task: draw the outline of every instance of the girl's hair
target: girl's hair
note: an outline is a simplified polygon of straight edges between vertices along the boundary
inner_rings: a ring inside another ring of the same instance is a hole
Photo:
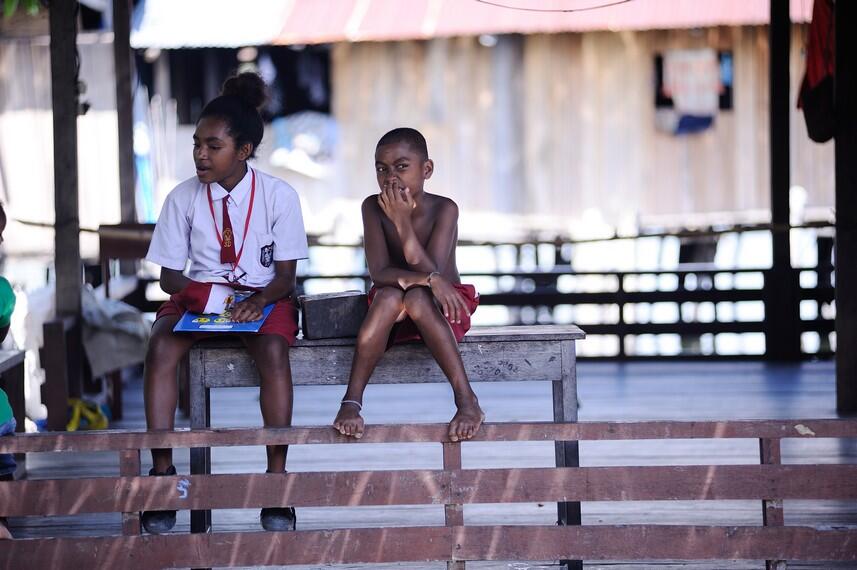
[[[259,109],[267,100],[266,84],[258,74],[250,72],[245,72],[230,77],[225,81],[221,90],[221,95],[210,101],[203,110],[199,119],[206,117],[218,117],[226,122],[228,131],[235,141],[237,148],[249,142],[253,148],[249,158],[255,157],[256,151],[263,137],[264,125]]]

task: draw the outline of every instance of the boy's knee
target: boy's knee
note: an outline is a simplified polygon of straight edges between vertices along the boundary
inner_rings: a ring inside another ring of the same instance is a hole
[[[429,290],[424,287],[417,287],[407,291],[404,295],[403,302],[405,310],[412,318],[422,316],[426,311],[435,309],[433,297]]]
[[[401,289],[394,287],[382,287],[377,290],[373,299],[372,304],[379,304],[382,306],[400,310],[402,308],[404,293]]]

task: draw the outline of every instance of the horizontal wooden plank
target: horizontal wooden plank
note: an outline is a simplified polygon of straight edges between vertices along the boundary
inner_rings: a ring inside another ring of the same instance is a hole
[[[561,379],[560,341],[542,340],[528,342],[493,340],[463,343],[460,350],[470,381],[551,381]],[[295,385],[316,385],[347,384],[354,352],[353,346],[329,346],[324,349],[295,346],[289,352],[293,380]],[[371,382],[376,384],[405,383],[447,382],[446,377],[423,343],[395,346],[385,354],[372,376]],[[216,350],[201,350],[191,356],[191,367],[196,366],[198,355],[207,387],[259,386],[259,379],[255,364],[243,348],[221,348]]]
[[[0,540],[0,568],[11,570],[26,568],[121,568],[125,570],[147,570],[166,567],[234,567],[309,564],[376,564],[396,562],[427,562],[448,559],[453,549],[452,530],[444,527],[414,527],[393,529],[356,529],[325,531],[270,532],[150,535],[121,537]]]
[[[585,332],[575,325],[512,325],[510,326],[482,327],[473,327],[464,337],[462,344],[482,342],[500,342],[504,341],[525,342],[576,340],[585,338]],[[304,347],[354,346],[355,338],[313,339],[298,338],[293,348]],[[199,349],[225,348],[226,347],[240,348],[244,346],[239,339],[231,338],[226,336],[202,340],[193,347]]]
[[[172,431],[122,430],[20,434],[15,437],[0,438],[0,452],[99,451],[117,451],[126,449],[177,448],[293,444],[350,444],[420,442],[448,442],[448,424],[408,424],[404,425],[368,425],[361,440],[344,437],[331,427],[251,428],[179,429]],[[472,441],[556,441],[669,439],[804,438],[857,438],[857,419],[802,419],[796,420],[669,421],[552,423],[548,422],[516,423],[486,423]]]
[[[779,499],[857,500],[857,465],[694,465],[690,466],[656,466],[461,470],[453,472],[450,482],[451,502],[464,504],[479,503],[582,501],[744,500]]]
[[[660,466],[510,469],[376,471],[268,474],[181,475],[172,477],[106,477],[98,478],[18,481],[0,485],[0,516],[56,515],[101,512],[132,512],[142,510],[253,508],[288,505],[302,507],[454,504],[586,501],[716,500],[786,499],[857,500],[857,465],[703,465],[699,466]]]
[[[548,560],[571,559],[598,560],[779,560],[857,561],[857,530],[819,530],[804,527],[676,526],[647,525],[638,526],[526,527],[460,527],[455,529],[455,559],[460,560]]]
[[[257,508],[275,506],[362,506],[443,504],[449,497],[449,473],[429,470],[392,471],[327,472],[317,473],[185,475],[166,477],[103,477],[93,478],[15,481],[0,485],[0,516],[58,515],[103,512],[132,512],[144,510],[187,509]]]
[[[398,562],[426,562],[452,560],[548,560],[571,559],[598,560],[762,560],[767,559],[843,561],[857,561],[857,530],[819,530],[805,527],[673,526],[528,526],[420,527],[315,531],[152,535],[119,537],[0,540],[0,567],[7,569],[28,568],[91,567],[124,568],[130,570],[167,566],[176,567],[227,567],[302,564],[376,564]]]

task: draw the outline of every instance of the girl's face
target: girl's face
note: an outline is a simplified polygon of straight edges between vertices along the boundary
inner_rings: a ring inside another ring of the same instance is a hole
[[[238,149],[235,139],[229,134],[228,125],[224,120],[218,117],[203,117],[197,124],[196,130],[193,136],[193,156],[196,168],[196,173],[200,182],[204,184],[219,183],[229,190],[242,179],[246,171],[245,167],[246,161],[252,151],[252,145],[248,143]]]

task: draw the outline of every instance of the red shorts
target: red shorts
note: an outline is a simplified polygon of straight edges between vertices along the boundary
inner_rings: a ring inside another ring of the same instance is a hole
[[[416,341],[422,341],[421,335],[416,325],[411,318],[407,317],[403,321],[395,323],[391,331],[387,346]],[[479,304],[479,296],[472,284],[453,284],[457,291],[464,297],[467,308],[471,316]],[[471,320],[470,315],[464,314],[460,323],[450,323],[456,342],[460,342],[471,327]],[[368,300],[370,307],[377,291],[376,287],[373,286],[368,293]]]
[[[272,311],[262,325],[258,333],[244,333],[248,334],[267,334],[278,335],[284,338],[289,346],[294,345],[298,330],[298,307],[293,299],[287,298],[276,302]],[[182,293],[171,295],[170,299],[161,305],[156,314],[156,320],[166,316],[175,316],[180,318],[187,309],[183,302]],[[193,338],[197,340],[230,333],[206,332],[193,332]]]

